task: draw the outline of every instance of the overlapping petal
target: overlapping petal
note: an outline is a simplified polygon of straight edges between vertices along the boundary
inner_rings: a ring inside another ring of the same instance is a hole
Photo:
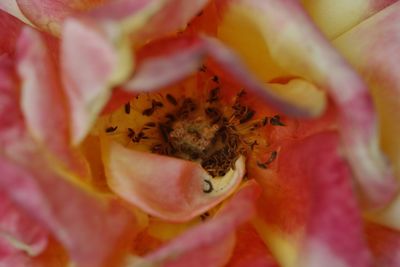
[[[347,154],[359,186],[366,202],[373,206],[378,206],[388,202],[393,196],[396,190],[395,183],[392,173],[379,147],[376,116],[372,104],[372,100],[364,83],[356,73],[331,46],[315,28],[297,1],[259,1],[232,1],[230,8],[231,12],[236,12],[244,17],[258,28],[274,62],[292,75],[299,76],[312,81],[320,87],[326,89],[338,107],[340,130]]]
[[[276,166],[265,172],[257,178],[266,190],[260,203],[260,211],[262,222],[256,222],[257,228],[269,245],[273,253],[283,266],[369,266],[371,259],[363,235],[361,215],[351,184],[350,171],[345,161],[340,154],[338,136],[332,132],[325,132],[313,135],[282,148]]]
[[[234,246],[234,231],[241,225],[253,217],[255,213],[255,202],[259,195],[260,189],[256,183],[253,181],[245,184],[220,211],[213,219],[188,231],[155,252],[145,256],[142,262],[138,262],[131,265],[132,267],[149,266],[164,266],[168,267],[189,266],[193,267],[210,266],[223,266],[228,262]]]
[[[104,141],[103,144],[103,160],[108,183],[111,189],[126,200],[139,207],[143,210],[150,214],[169,221],[187,221],[211,208],[226,198],[238,187],[245,173],[245,165],[242,157],[237,160],[234,170],[229,171],[223,178],[213,180],[199,164],[169,157],[152,154],[148,152],[141,152],[128,149],[117,143]],[[210,190],[211,192],[205,193]]]
[[[357,0],[353,1],[341,0],[337,1],[321,0],[303,0],[302,2],[305,8],[314,21],[321,30],[329,39],[333,39],[341,34],[345,32],[364,20],[388,6],[398,1],[395,0]]]

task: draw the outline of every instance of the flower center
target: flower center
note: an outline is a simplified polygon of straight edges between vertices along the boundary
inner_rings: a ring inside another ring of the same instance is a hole
[[[204,91],[196,89],[188,93],[182,90],[159,93],[151,93],[141,94],[128,103],[124,107],[103,119],[103,128],[108,136],[133,149],[137,149],[197,162],[213,177],[222,177],[231,169],[235,169],[235,161],[242,155],[246,157],[249,153],[261,147],[268,147],[266,136],[262,129],[268,125],[275,126],[284,126],[278,115],[272,116],[261,116],[242,100],[246,97],[246,92],[242,90],[232,96],[221,95],[219,80],[215,75],[210,81],[209,89],[205,88]],[[270,162],[260,162],[259,167],[266,168]]]

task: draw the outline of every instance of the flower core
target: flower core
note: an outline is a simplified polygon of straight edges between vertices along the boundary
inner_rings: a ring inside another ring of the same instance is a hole
[[[220,79],[216,76],[209,76],[203,83],[201,90],[193,84],[156,93],[144,93],[137,95],[135,99],[128,103],[122,108],[103,119],[102,132],[130,148],[188,160],[198,163],[213,177],[222,177],[230,170],[235,168],[235,163],[242,154],[245,158],[253,150],[264,150],[268,146],[264,130],[266,125],[279,126],[284,126],[279,116],[261,116],[245,101],[248,94],[243,90],[230,90],[221,85]],[[269,163],[260,163],[259,167],[266,168]]]

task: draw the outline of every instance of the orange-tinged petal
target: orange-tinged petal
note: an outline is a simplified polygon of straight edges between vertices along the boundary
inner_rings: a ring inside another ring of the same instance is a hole
[[[227,197],[236,189],[244,175],[245,169],[243,156],[239,158],[235,164],[236,169],[228,172],[224,177],[216,179],[212,179],[200,165],[192,162],[145,152],[134,151],[124,147],[116,142],[103,140],[102,149],[105,170],[109,185],[112,190],[126,200],[152,215],[170,221],[186,221],[204,212],[217,204]]]
[[[363,236],[361,217],[355,195],[352,189],[349,168],[340,154],[338,138],[337,134],[333,132],[323,132],[308,137],[284,147],[280,150],[276,165],[273,170],[268,170],[256,176],[265,189],[263,197],[259,207],[265,226],[261,227],[259,223],[256,227],[270,246],[273,253],[283,266],[368,266],[371,260]],[[249,173],[255,172],[249,169]]]
[[[241,225],[250,219],[255,214],[255,201],[259,195],[260,189],[258,185],[254,181],[250,181],[241,188],[213,219],[188,231],[167,244],[155,252],[145,256],[143,263],[132,264],[131,267],[150,266],[180,267],[189,266],[193,267],[212,266],[224,266],[228,261],[233,249],[234,243],[234,231]]]
[[[394,230],[374,223],[368,222],[365,227],[366,234],[368,243],[374,257],[376,266],[380,266],[393,267],[400,265],[400,232]]]
[[[220,74],[232,82],[244,87],[261,98],[267,103],[279,110],[295,116],[305,116],[307,117],[315,115],[315,109],[311,108],[303,103],[299,106],[297,102],[290,102],[280,96],[284,93],[277,94],[268,84],[260,83],[246,68],[235,54],[217,40],[209,37],[203,36],[199,38],[191,36],[166,39],[151,43],[139,51],[139,59],[137,68],[134,77],[123,86],[123,89],[133,92],[152,91],[178,81],[188,76],[200,67],[200,63],[209,58],[219,70]],[[318,94],[319,98],[314,94],[310,94],[315,99],[324,99],[323,94]]]
[[[113,266],[112,263],[117,264],[127,249],[127,242],[131,241],[131,235],[134,230],[135,224],[129,212],[119,204],[106,198],[89,194],[51,171],[45,162],[41,160],[37,153],[33,154],[26,151],[24,165],[17,164],[1,155],[0,160],[0,168],[2,175],[0,182],[2,188],[18,206],[22,208],[33,218],[38,221],[53,233],[56,238],[65,246],[72,260],[80,266],[96,267],[101,266]]]
[[[400,107],[398,99],[400,96],[400,80],[398,74],[400,68],[399,59],[397,52],[400,48],[399,44],[400,38],[399,31],[400,15],[400,3],[396,3],[379,12],[334,41],[337,46],[350,61],[362,74],[369,83],[374,100],[377,107],[380,123],[381,145],[393,165],[395,174],[398,180],[400,177],[400,142],[398,135],[400,128],[397,122],[400,118],[398,111]],[[398,217],[398,208],[400,204],[399,195],[391,205],[381,212],[375,215],[380,222],[386,225],[400,229]],[[368,52],[368,58],[364,55]]]
[[[130,55],[123,55],[127,57],[122,60],[122,56],[115,50],[111,41],[106,38],[105,33],[99,29],[97,30],[87,23],[76,20],[70,20],[65,23],[63,31],[63,39],[61,56],[63,81],[68,99],[69,106],[71,113],[71,135],[72,143],[76,145],[84,138],[98,115],[110,97],[111,93],[111,87],[126,77],[130,70]]]
[[[227,266],[232,267],[245,267],[249,266],[256,267],[278,267],[278,264],[271,254],[269,250],[264,243],[257,232],[255,230],[250,224],[242,225],[237,231],[236,236],[236,245],[234,250],[233,255],[229,262]]]
[[[0,44],[0,56],[5,53],[9,54],[13,54],[15,51],[15,47],[16,41],[23,26],[23,23],[22,23],[15,18],[5,12],[4,13],[1,9],[0,12],[0,37],[1,35]]]
[[[49,51],[39,33],[34,31],[33,29],[25,28],[22,32],[18,42],[17,53],[17,65],[19,77],[21,81],[21,108],[23,112],[26,124],[33,138],[44,147],[48,149],[58,157],[59,163],[78,174],[82,177],[86,178],[90,175],[85,160],[75,151],[70,148],[68,117],[68,111],[60,82],[56,72],[56,67],[51,58]]]
[[[254,0],[250,1],[233,1],[232,7],[256,25],[261,32],[272,56],[276,63],[293,75],[302,77],[315,83],[321,87],[326,89],[338,107],[340,128],[346,154],[354,172],[356,180],[364,198],[365,203],[373,207],[381,206],[391,200],[396,190],[395,181],[390,168],[387,163],[379,146],[376,117],[368,91],[366,86],[358,75],[330,45],[326,39],[318,32],[297,1],[283,1],[271,0],[265,1]]]
[[[23,22],[27,24],[30,24],[29,20],[24,16],[18,6],[17,2],[14,0],[2,0],[4,1],[0,2],[0,10],[2,10],[10,14],[19,19]]]
[[[41,29],[53,34],[58,35],[61,30],[61,24],[66,17],[70,16],[75,15],[95,7],[101,4],[105,0],[86,0],[82,1],[76,0],[60,0],[56,1],[48,0],[13,0],[17,3],[19,8],[29,21]]]
[[[3,191],[0,191],[0,239],[4,240],[8,243],[9,247],[13,248],[16,252],[24,252],[30,256],[36,256],[42,252],[46,248],[47,244],[48,232],[44,228],[18,208],[8,197]]]
[[[340,0],[333,1],[327,0],[301,0],[305,8],[314,21],[321,30],[328,38],[332,39],[345,32],[364,20],[388,6],[396,2],[398,0],[352,0],[354,1]]]

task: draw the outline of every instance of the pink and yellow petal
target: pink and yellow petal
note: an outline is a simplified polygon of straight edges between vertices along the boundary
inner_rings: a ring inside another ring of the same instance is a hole
[[[280,150],[276,165],[272,169],[253,174],[265,190],[259,203],[259,213],[262,217],[254,223],[256,228],[266,242],[277,259],[284,266],[368,266],[371,260],[363,236],[362,223],[355,195],[352,189],[350,171],[346,163],[340,154],[338,135],[332,132],[323,132],[285,146]]]
[[[231,9],[235,10],[253,24],[260,31],[272,57],[277,64],[291,74],[311,81],[327,91],[339,108],[339,116],[340,130],[347,157],[355,174],[356,180],[366,204],[376,207],[388,202],[393,196],[395,191],[395,182],[391,171],[380,150],[377,132],[377,122],[371,99],[366,86],[358,75],[330,45],[326,39],[317,31],[314,25],[307,16],[299,3],[295,1],[278,1],[274,0],[264,1],[252,0],[254,1],[232,1]]]
[[[344,33],[364,20],[388,6],[396,2],[396,0],[355,0],[351,1],[343,0],[336,1],[324,0],[301,0],[306,10],[322,32],[330,39],[333,39]]]
[[[112,141],[102,140],[102,151],[106,174],[110,188],[117,194],[127,201],[140,208],[151,215],[170,221],[187,221],[216,205],[231,194],[236,189],[244,175],[245,167],[243,158],[239,158],[236,163],[236,170],[231,170],[222,178],[213,180],[199,164],[170,157],[162,156],[145,152],[134,151],[124,147],[122,145]],[[205,191],[212,190],[207,193]]]
[[[226,203],[218,214],[212,219],[186,232],[172,241],[166,244],[156,251],[145,256],[142,261],[132,265],[136,267],[143,266],[158,266],[160,265],[168,267],[190,266],[194,267],[201,266],[224,266],[228,261],[234,247],[235,238],[234,233],[239,226],[248,221],[255,215],[255,201],[259,195],[260,189],[256,183],[253,181],[247,183]]]
[[[45,0],[14,0],[18,5],[19,8],[29,21],[36,26],[41,29],[55,35],[59,35],[61,31],[62,23],[67,17],[75,15],[91,9],[101,4],[102,4],[103,0],[87,0],[83,1],[73,0],[63,0],[59,1]]]
[[[0,56],[4,54],[12,54],[15,52],[16,44],[17,39],[24,24],[9,14],[0,10],[0,34],[2,37],[0,40]]]
[[[50,170],[46,164],[37,155],[33,156],[27,153],[25,157],[30,158],[28,162],[19,164],[1,155],[0,166],[2,173],[0,181],[2,187],[19,208],[25,209],[26,213],[46,227],[66,248],[72,261],[83,266],[113,266],[111,262],[117,264],[126,251],[135,229],[135,222],[129,212],[118,203],[102,196],[96,196],[68,182]]]
[[[68,112],[63,90],[59,78],[58,73],[56,73],[57,68],[50,55],[49,50],[40,34],[32,29],[25,28],[22,32],[18,42],[17,51],[17,66],[19,77],[21,81],[21,107],[24,117],[26,125],[31,135],[37,142],[51,153],[55,155],[59,163],[71,171],[76,173],[83,178],[89,178],[89,171],[83,158],[77,151],[73,151],[70,147],[69,135]]]

